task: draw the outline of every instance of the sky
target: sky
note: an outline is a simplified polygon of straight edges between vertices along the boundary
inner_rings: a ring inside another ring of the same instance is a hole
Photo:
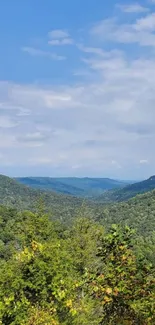
[[[0,173],[12,176],[44,176],[109,177],[117,179],[143,179],[155,174],[155,152],[154,148],[155,140],[155,0],[142,0],[138,2],[127,0],[73,0],[6,0],[0,2],[0,38],[1,42],[0,55]]]

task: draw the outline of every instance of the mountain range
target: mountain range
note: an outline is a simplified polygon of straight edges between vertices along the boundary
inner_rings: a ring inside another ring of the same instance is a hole
[[[126,183],[105,178],[82,178],[56,178],[58,179],[40,177],[20,178],[14,179],[0,174],[0,204],[8,206],[14,206],[20,209],[34,209],[38,201],[39,201],[42,197],[46,207],[54,212],[54,213],[63,215],[64,211],[70,214],[72,211],[81,206],[84,200],[89,207],[99,204],[99,205],[106,204],[113,202],[121,202],[129,200],[139,194],[142,194],[151,191],[155,189],[155,175],[146,180],[132,184],[126,185]],[[108,190],[109,188],[113,189]]]
[[[45,191],[41,191],[40,188],[32,188],[29,186],[23,185],[16,180],[0,174],[0,204],[1,204],[7,207],[12,207],[20,211],[24,209],[34,211],[38,210],[39,204],[43,204],[43,208],[49,213],[52,218],[59,220],[65,224],[69,225],[75,218],[82,216],[87,216],[103,224],[107,227],[113,224],[118,223],[123,225],[127,224],[138,231],[139,235],[148,236],[154,232],[155,222],[155,175],[144,181],[129,185],[128,185],[121,189],[110,190],[101,195],[92,199],[85,199],[74,196],[57,193],[51,190]],[[81,180],[76,180],[80,182]]]
[[[21,184],[25,185],[30,188],[47,192],[52,192],[78,197],[80,198],[91,199],[97,203],[105,203],[126,201],[135,196],[155,189],[155,176],[152,176],[146,180],[138,182],[124,181],[115,180],[108,178],[87,178],[89,177],[81,178],[61,178],[39,177],[30,177],[16,178],[15,181]]]
[[[132,184],[130,184],[121,189],[116,189],[108,191],[107,191],[101,195],[96,199],[97,201],[102,203],[105,202],[105,203],[112,202],[120,202],[129,200],[131,198],[135,197],[136,195],[145,193],[155,189],[155,176],[151,176],[149,179],[139,182]]]
[[[4,205],[8,207],[14,207],[20,210],[28,209],[29,210],[36,210],[41,201],[42,201],[48,212],[49,210],[52,216],[59,216],[61,220],[65,214],[69,219],[73,212],[76,213],[76,208],[78,208],[82,205],[83,199],[76,197],[64,195],[51,191],[42,191],[39,189],[30,188],[29,186],[26,186],[9,177],[0,174],[0,204]]]
[[[71,195],[75,196],[88,198],[92,197],[96,197],[103,193],[105,191],[113,189],[119,189],[130,183],[130,182],[126,181],[112,180],[114,179],[104,178],[87,178],[89,177],[81,178],[71,177],[69,178],[65,177],[61,178],[39,177],[24,177],[20,178],[16,178],[15,180],[22,184],[26,185],[33,188],[48,191],[54,191],[63,194]]]

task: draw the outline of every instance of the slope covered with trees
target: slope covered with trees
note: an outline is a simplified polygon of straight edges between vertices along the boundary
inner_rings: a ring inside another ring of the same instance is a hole
[[[138,195],[134,198],[133,198],[126,202],[116,203],[111,204],[107,205],[99,205],[95,212],[95,219],[106,227],[106,229],[110,229],[112,224],[118,224],[124,226],[128,226],[135,230],[134,240],[134,246],[139,254],[143,257],[148,258],[155,266],[155,190],[141,195]]]
[[[101,325],[155,325],[155,202],[155,191],[140,195],[126,202],[107,204],[95,204],[88,201],[84,203],[79,199],[50,192],[43,192],[29,188],[9,178],[0,176],[0,201],[8,207],[0,206],[0,324],[5,325]],[[25,208],[30,210],[24,211]]]
[[[128,182],[122,181],[117,181],[112,179],[106,178],[78,178],[74,177],[66,178],[61,178],[39,177],[23,177],[21,178],[15,178],[18,182],[31,187],[34,188],[49,191],[55,191],[59,193],[67,194],[75,196],[84,197],[88,197],[100,195],[102,193],[106,190],[108,190],[116,188],[121,188],[128,184]]]
[[[0,258],[0,324],[5,325],[91,325],[151,325],[155,324],[155,268],[133,251],[132,232],[128,227],[113,226],[107,233],[101,225],[89,219],[79,217],[71,227],[65,229],[51,220],[41,210],[36,213],[28,212],[18,212],[13,209],[1,207]]]
[[[33,210],[36,209],[36,204],[41,200],[43,201],[47,211],[51,211],[57,216],[63,216],[63,213],[70,215],[77,208],[82,205],[82,200],[75,197],[72,197],[65,195],[58,194],[54,192],[48,192],[33,189],[27,186],[20,184],[13,179],[2,175],[0,175],[0,203],[6,206],[10,206],[15,207],[21,210],[25,209],[29,209]]]
[[[139,234],[145,235],[143,236],[148,235],[155,230],[155,190],[141,195],[137,195],[135,198],[133,198],[126,202],[116,203],[111,204],[107,205],[99,205],[96,211],[97,219],[105,224],[103,225],[110,225],[114,223],[120,224],[124,225],[124,224],[128,225],[136,230]]]
[[[97,201],[102,203],[105,202],[119,202],[128,200],[131,198],[136,196],[136,195],[151,191],[151,190],[155,189],[155,176],[153,176],[148,179],[144,181],[128,185],[121,189],[117,189],[109,191],[107,191],[96,199]]]

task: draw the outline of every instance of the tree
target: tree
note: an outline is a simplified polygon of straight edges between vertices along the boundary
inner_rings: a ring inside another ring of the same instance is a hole
[[[142,325],[150,324],[154,324],[155,320],[154,309],[155,311],[155,278],[151,265],[146,265],[137,261],[135,256],[132,251],[131,241],[132,233],[127,226],[123,232],[121,232],[118,226],[113,226],[111,232],[104,239],[102,245],[99,249],[98,256],[100,256],[102,263],[101,267],[96,274],[90,272],[89,292],[91,292],[93,299],[98,300],[99,305],[102,306],[101,313],[101,320],[100,324],[117,324],[121,325],[128,324]]]

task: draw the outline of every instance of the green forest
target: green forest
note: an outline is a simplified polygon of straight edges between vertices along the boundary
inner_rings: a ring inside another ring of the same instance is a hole
[[[53,193],[43,193],[37,190],[33,190],[18,184],[13,180],[3,177],[1,184],[0,229],[0,324],[5,325],[147,325],[155,325],[155,190],[138,196],[126,202],[103,204],[92,202]]]

